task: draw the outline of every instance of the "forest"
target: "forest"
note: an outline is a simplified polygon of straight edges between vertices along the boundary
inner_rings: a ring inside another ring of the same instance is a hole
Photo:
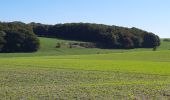
[[[38,23],[30,23],[30,24],[33,28],[34,33],[39,36],[45,37],[49,37],[58,38],[69,40],[74,40],[90,42],[101,44],[102,44],[104,48],[116,48],[126,49],[139,48],[152,48],[156,47],[160,45],[160,40],[159,36],[158,36],[153,33],[149,32],[133,27],[134,28],[129,28],[116,26],[112,26],[101,24],[83,23],[70,23],[51,25],[45,25]]]
[[[9,23],[0,23],[0,52],[8,52],[6,53],[15,52],[33,52],[38,50],[40,45],[39,39],[38,38],[35,34],[30,26],[24,23],[20,22],[11,22]]]
[[[159,36],[158,36],[153,33],[149,32],[133,27],[134,28],[129,28],[123,27],[106,25],[102,24],[88,23],[70,23],[51,25],[47,25],[39,23],[31,22],[33,23],[26,24],[22,22],[18,22],[16,21],[14,22],[0,22],[0,52],[32,52],[37,51],[40,47],[40,43],[38,37],[44,37],[59,38],[67,40],[72,40],[90,42],[100,45],[100,47],[110,49],[123,49],[144,48],[154,48],[160,45],[160,40]]]

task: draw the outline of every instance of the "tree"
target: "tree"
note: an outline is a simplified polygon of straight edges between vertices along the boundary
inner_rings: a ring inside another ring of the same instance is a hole
[[[5,43],[6,42],[4,38],[6,34],[4,31],[0,31],[0,50],[1,52],[3,48]]]
[[[37,51],[40,47],[40,42],[36,35],[32,32],[26,31],[24,32],[23,30],[24,35],[25,33],[25,38],[23,46],[23,51],[28,52],[32,52]]]
[[[130,38],[132,39],[134,46],[134,48],[141,48],[142,46],[143,41],[142,37],[141,37],[134,36]]]
[[[9,30],[7,31],[6,32],[6,36],[4,38],[6,42],[4,46],[2,51],[5,52],[30,52],[37,51],[39,47],[40,44],[38,39],[31,31],[21,30]]]
[[[153,48],[159,46],[160,44],[160,40],[158,36],[152,33],[149,33],[144,35],[143,43],[143,47],[149,48]]]
[[[20,22],[12,22],[10,23],[0,23],[0,30],[3,31],[8,32],[6,31],[16,30],[14,31],[23,30],[30,31],[32,34],[32,31],[37,35],[39,36],[48,37],[58,38],[70,40],[76,40],[81,41],[90,42],[98,44],[98,47],[107,48],[120,48],[124,49],[141,48],[152,48],[160,45],[160,40],[158,36],[154,34],[134,27],[132,28],[121,27],[117,26],[113,26],[101,24],[89,23],[70,23],[51,25],[47,25],[39,23],[34,23],[27,24]],[[32,36],[31,34],[30,38],[32,38],[26,42],[23,42],[27,44],[28,45],[24,47],[29,47],[27,50],[28,50],[33,47],[30,47],[30,43],[33,44],[35,44],[34,43],[28,42],[31,41],[36,40],[36,36]],[[18,48],[23,47],[18,44],[14,46]],[[22,41],[18,40],[14,40],[20,43]],[[23,37],[19,35],[19,39]],[[38,42],[34,42],[37,43],[38,45]],[[36,47],[34,47],[34,48],[38,48]]]
[[[37,25],[39,26],[34,26],[33,29],[34,32],[38,34],[36,35],[43,36],[47,36],[48,32],[48,26],[42,25]]]
[[[123,40],[123,45],[122,43],[123,47],[123,48],[130,49],[134,48],[134,44],[132,40],[130,40],[132,39],[128,37],[124,37]]]
[[[170,42],[170,39],[163,39],[164,42]]]

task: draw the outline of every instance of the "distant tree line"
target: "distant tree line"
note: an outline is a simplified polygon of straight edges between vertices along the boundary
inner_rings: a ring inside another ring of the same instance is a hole
[[[167,39],[163,39],[164,42],[170,42],[170,39],[166,38]]]
[[[0,22],[0,52],[33,52],[38,50],[39,46],[40,45],[39,40],[35,34],[33,33],[32,26],[25,24],[21,22],[9,22],[11,23]]]
[[[134,28],[129,28],[114,26],[105,25],[101,24],[80,23],[70,23],[62,24],[50,25],[46,25],[38,23],[31,23],[28,25],[32,26],[34,33],[40,36],[50,37],[59,38],[71,40],[77,40],[82,41],[91,42],[99,44],[103,44],[104,46],[101,47],[108,48],[123,48],[127,49],[138,48],[154,48],[160,45],[160,38],[156,35],[152,33],[133,27]]]
[[[40,45],[39,38],[38,40],[37,35],[40,36],[47,37],[60,38],[70,40],[76,40],[95,43],[96,44],[103,48],[123,48],[127,49],[136,48],[154,48],[160,45],[160,40],[158,36],[152,33],[136,28],[129,28],[99,24],[83,23],[67,23],[65,24],[47,25],[39,23],[32,23],[26,24],[22,22],[0,22],[0,52],[33,52],[38,50]]]

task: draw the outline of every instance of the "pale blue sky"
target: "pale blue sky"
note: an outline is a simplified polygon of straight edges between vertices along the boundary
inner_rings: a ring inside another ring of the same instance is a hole
[[[74,22],[81,22],[100,23],[105,24],[122,26],[129,27],[137,27],[154,33],[164,38],[166,37],[170,37],[170,0],[1,0],[0,3],[0,21],[22,21],[27,23],[32,22],[39,22],[47,24],[67,23]]]

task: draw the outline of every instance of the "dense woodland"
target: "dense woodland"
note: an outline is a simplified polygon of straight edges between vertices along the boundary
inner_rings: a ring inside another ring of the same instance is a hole
[[[45,25],[38,23],[32,23],[30,24],[33,28],[34,33],[38,35],[39,36],[52,37],[63,38],[61,39],[76,40],[82,41],[93,42],[99,44],[101,48],[101,45],[100,44],[104,45],[102,47],[105,48],[121,48],[125,49],[138,48],[152,48],[156,47],[160,45],[160,40],[158,36],[152,33],[133,27],[134,28],[129,28],[114,26],[105,25],[101,24],[80,23],[69,23],[63,24],[49,25]]]
[[[38,50],[39,48],[40,43],[39,40],[32,30],[32,27],[23,23],[19,22],[13,22],[9,23],[0,23],[0,52],[33,52]]]
[[[152,33],[136,28],[129,28],[99,24],[81,23],[70,23],[62,24],[50,25],[46,25],[38,23],[31,23],[27,24],[20,22],[11,22],[5,23],[7,22],[1,22],[0,25],[0,52],[30,52],[37,51],[39,47],[40,44],[38,39],[37,36],[50,37],[54,38],[58,38],[70,40],[75,40],[89,42],[96,43],[100,45],[100,47],[105,48],[121,48],[125,49],[140,48],[152,48],[156,47],[160,45],[160,40],[158,36]]]

